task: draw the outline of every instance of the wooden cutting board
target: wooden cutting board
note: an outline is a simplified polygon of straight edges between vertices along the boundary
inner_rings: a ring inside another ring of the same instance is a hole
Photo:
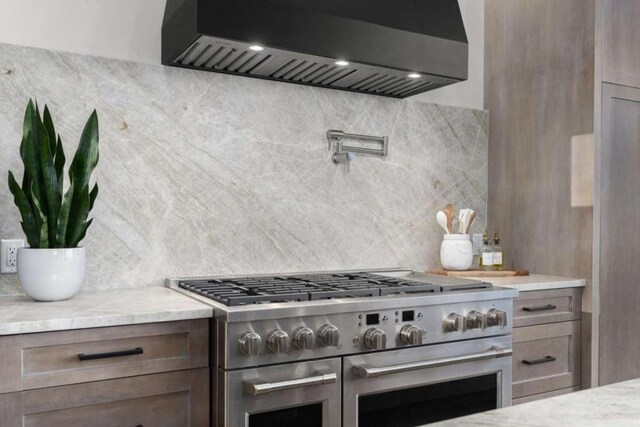
[[[455,271],[443,269],[429,269],[426,273],[455,277],[501,277],[524,276],[528,276],[529,272],[525,270],[513,270],[491,271],[477,270]]]

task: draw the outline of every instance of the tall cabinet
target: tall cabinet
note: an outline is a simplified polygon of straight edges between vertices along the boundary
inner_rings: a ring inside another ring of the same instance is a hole
[[[640,40],[640,0],[485,0],[485,106],[490,116],[489,157],[489,228],[499,228],[511,264],[539,273],[578,277],[588,279],[582,306],[583,331],[582,384],[596,386],[640,377],[640,337],[634,316],[640,306]],[[572,169],[580,165],[572,164],[572,142],[587,134],[594,145],[574,146],[574,150],[594,150],[585,159],[593,159],[588,166],[594,167],[593,206],[572,206]]]
[[[593,270],[594,311],[593,334],[594,362],[591,374],[603,385],[640,377],[640,364],[637,359],[640,352],[640,334],[634,315],[640,306],[640,25],[640,0],[598,0],[596,4],[595,89],[595,160],[596,164],[594,210],[594,247]]]

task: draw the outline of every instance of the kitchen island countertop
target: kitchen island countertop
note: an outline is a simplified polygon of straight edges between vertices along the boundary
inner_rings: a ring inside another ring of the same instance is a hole
[[[633,380],[545,399],[496,410],[489,411],[429,425],[441,427],[502,426],[516,427],[569,426],[640,426],[640,379]]]
[[[212,308],[164,287],[149,287],[145,288],[119,289],[81,292],[69,300],[57,302],[36,302],[24,295],[16,295],[0,296],[0,335],[8,335],[77,329],[183,320],[212,317]]]

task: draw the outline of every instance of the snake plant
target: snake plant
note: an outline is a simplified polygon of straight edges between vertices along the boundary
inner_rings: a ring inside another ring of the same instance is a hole
[[[94,109],[84,128],[78,147],[68,171],[70,185],[67,191],[63,193],[65,157],[60,136],[56,134],[52,118],[46,104],[42,116],[37,105],[30,99],[25,113],[20,154],[24,167],[24,172],[21,187],[10,170],[8,178],[9,188],[14,197],[14,202],[18,208],[22,219],[21,224],[30,248],[75,248],[85,236],[88,228],[92,222],[88,217],[98,194],[97,184],[89,191],[91,174],[98,162],[99,155],[98,148],[99,139],[97,114]]]

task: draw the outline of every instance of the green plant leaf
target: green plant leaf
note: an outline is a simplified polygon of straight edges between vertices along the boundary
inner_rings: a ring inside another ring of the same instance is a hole
[[[23,126],[23,138],[20,149],[21,158],[25,167],[25,176],[22,187],[30,202],[33,206],[33,199],[36,198],[40,206],[44,206],[46,202],[42,189],[44,185],[40,164],[40,130],[44,127],[40,118],[38,109],[31,99],[30,99],[25,112],[25,116]]]
[[[81,225],[77,238],[74,241],[70,242],[72,246],[70,247],[77,247],[81,241],[85,238],[87,230],[92,223],[93,222],[93,218]]]
[[[40,220],[36,221],[36,225],[39,235],[39,244],[38,248],[49,248],[48,225],[47,218],[37,198],[33,196],[33,204],[34,216]]]
[[[54,125],[48,108],[45,104],[43,115],[43,121],[44,127],[48,136],[50,152],[54,154],[56,153],[56,135]]]
[[[61,203],[61,192],[58,187],[58,179],[54,163],[53,154],[51,151],[50,139],[44,124],[39,123],[40,150],[41,170],[43,178],[43,192],[45,196],[46,204],[46,209],[45,209],[47,221],[48,240],[51,247],[55,247],[57,220]]]
[[[66,233],[66,247],[72,248],[76,247],[80,240],[85,229],[85,223],[88,217],[90,204],[90,198],[88,188],[87,186],[81,188],[78,193],[76,186],[74,190],[73,200],[71,204],[71,209],[69,215],[69,220]]]
[[[58,136],[56,148],[55,153],[55,166],[56,172],[58,179],[58,186],[60,193],[62,199],[62,194],[64,183],[64,167],[66,160],[60,136]]]
[[[8,179],[9,188],[14,197],[14,202],[18,208],[22,219],[21,225],[27,239],[29,246],[36,248],[39,247],[39,231],[36,227],[36,224],[31,206],[26,195],[22,189],[18,184],[12,172],[9,170]]]
[[[57,222],[56,235],[56,241],[55,243],[57,247],[65,247],[66,241],[66,236],[68,225],[74,188],[70,187],[67,191],[64,197],[59,214]]]
[[[69,170],[70,184],[73,189],[70,210],[65,235],[65,240],[68,247],[75,247],[79,242],[84,230],[86,233],[85,222],[92,204],[88,189],[91,175],[99,160],[99,153],[98,149],[99,139],[98,117],[95,109],[88,120],[82,133],[79,145],[72,162]]]
[[[95,201],[97,198],[99,190],[98,188],[98,184],[96,183],[90,193],[90,203],[89,210],[91,211],[93,208]]]

